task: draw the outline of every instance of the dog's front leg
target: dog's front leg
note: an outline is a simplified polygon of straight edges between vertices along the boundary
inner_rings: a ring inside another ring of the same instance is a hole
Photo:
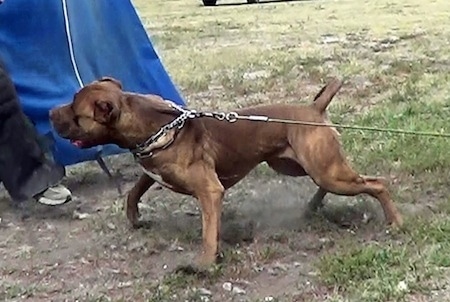
[[[149,189],[151,185],[153,185],[155,181],[147,175],[143,174],[133,188],[129,191],[127,199],[126,208],[126,214],[128,219],[131,223],[133,227],[139,227],[139,213],[138,204],[143,194]]]
[[[215,263],[219,249],[219,236],[221,221],[221,214],[223,191],[217,191],[215,192],[210,192],[202,194],[199,198],[202,210],[202,252],[198,260],[198,264],[203,267]]]
[[[221,222],[222,201],[224,194],[224,189],[215,172],[211,171],[211,173],[195,174],[205,176],[208,178],[201,177],[202,179],[199,183],[202,187],[197,187],[196,194],[195,194],[200,203],[202,211],[202,252],[197,262],[202,267],[208,266],[215,263],[219,249],[219,242]]]

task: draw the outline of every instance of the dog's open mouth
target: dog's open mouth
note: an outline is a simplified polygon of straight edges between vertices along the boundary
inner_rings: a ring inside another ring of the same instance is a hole
[[[70,143],[74,146],[81,149],[85,149],[90,148],[96,146],[101,144],[96,142],[96,141],[88,139],[84,139],[76,138],[78,139],[72,138],[74,139],[70,139]]]
[[[71,144],[79,148],[83,148],[85,146],[85,142],[81,140],[77,139],[72,139],[74,140],[70,140]]]

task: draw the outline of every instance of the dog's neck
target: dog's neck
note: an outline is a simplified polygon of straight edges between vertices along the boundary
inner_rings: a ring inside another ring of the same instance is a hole
[[[169,104],[159,97],[154,95],[150,95],[128,94],[121,113],[121,118],[119,122],[120,137],[118,137],[118,144],[121,148],[132,149],[146,141],[162,127],[173,120],[180,115],[180,112],[170,106]]]

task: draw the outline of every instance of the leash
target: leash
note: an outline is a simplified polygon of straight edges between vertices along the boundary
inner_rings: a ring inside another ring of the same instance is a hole
[[[273,118],[261,115],[241,115],[236,112],[204,112],[190,109],[186,109],[170,101],[167,101],[171,107],[182,113],[179,116],[169,123],[163,126],[145,142],[139,145],[134,149],[130,150],[137,158],[142,159],[150,157],[153,155],[151,147],[172,130],[175,129],[176,133],[182,129],[188,119],[207,117],[216,119],[220,121],[226,121],[233,124],[239,120],[244,120],[258,122],[262,122],[290,124],[319,127],[328,127],[345,129],[392,133],[420,136],[425,136],[443,138],[450,138],[450,133],[438,132],[432,132],[408,130],[392,128],[383,128],[366,126],[313,122],[287,119]],[[160,149],[167,148],[173,141],[172,139]]]
[[[225,112],[198,112],[195,110],[187,110],[175,104],[171,104],[173,107],[181,112],[188,112],[197,117],[211,117],[220,120],[225,120],[231,123],[233,123],[239,120],[245,120],[259,122],[281,123],[286,124],[291,124],[321,127],[331,127],[344,129],[361,130],[380,132],[396,133],[401,134],[447,138],[450,138],[450,133],[418,131],[389,128],[384,128],[365,126],[352,125],[340,124],[326,123],[303,121],[287,119],[272,118],[267,116],[257,115],[240,115],[235,112],[223,113]]]
[[[346,129],[371,131],[380,132],[395,133],[412,135],[423,136],[430,136],[435,137],[450,138],[450,133],[429,132],[421,131],[407,130],[391,128],[382,128],[366,126],[348,125],[344,124],[322,123],[303,121],[284,119],[271,118],[266,116],[248,116],[234,115],[234,113],[232,119],[241,120],[258,121],[278,123],[304,125],[309,126],[328,127],[332,127]]]

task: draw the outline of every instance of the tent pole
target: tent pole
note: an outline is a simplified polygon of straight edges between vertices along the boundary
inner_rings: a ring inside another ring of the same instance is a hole
[[[98,153],[96,157],[96,160],[99,165],[103,171],[104,172],[105,172],[110,180],[115,183],[117,189],[120,196],[122,196],[122,190],[121,185],[118,179],[113,177],[113,176],[110,171],[102,157],[100,153]]]

